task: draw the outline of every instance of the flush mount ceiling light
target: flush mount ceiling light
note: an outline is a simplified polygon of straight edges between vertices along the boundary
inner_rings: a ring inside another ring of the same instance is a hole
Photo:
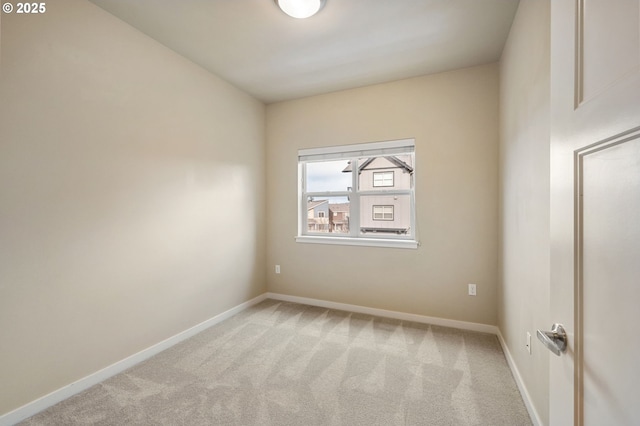
[[[317,13],[324,5],[327,0],[274,0],[275,2],[283,12],[292,17],[302,19],[310,17]]]

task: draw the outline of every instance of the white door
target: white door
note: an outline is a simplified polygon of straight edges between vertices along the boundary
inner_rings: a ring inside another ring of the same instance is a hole
[[[568,348],[561,356],[550,355],[550,425],[640,425],[640,299],[640,0],[551,0],[551,312],[553,321],[563,325],[568,335]],[[551,323],[542,327],[549,331]]]

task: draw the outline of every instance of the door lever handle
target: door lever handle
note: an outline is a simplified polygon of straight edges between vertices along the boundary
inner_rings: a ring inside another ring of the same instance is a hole
[[[551,351],[556,355],[560,356],[562,352],[566,351],[567,345],[567,336],[566,332],[561,324],[555,323],[557,324],[553,324],[551,331],[545,331],[537,330],[537,336],[540,341]]]

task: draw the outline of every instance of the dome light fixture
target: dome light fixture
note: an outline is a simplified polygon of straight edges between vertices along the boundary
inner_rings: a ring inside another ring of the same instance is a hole
[[[275,2],[282,11],[291,17],[301,19],[308,18],[314,15],[321,10],[327,0],[274,0]]]

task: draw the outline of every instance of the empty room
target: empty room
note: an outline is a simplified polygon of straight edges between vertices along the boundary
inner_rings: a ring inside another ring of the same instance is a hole
[[[49,0],[27,3],[3,0],[0,15],[0,425],[509,425],[634,425],[640,422],[636,385],[640,380],[637,308],[640,288],[640,0],[81,0]]]

